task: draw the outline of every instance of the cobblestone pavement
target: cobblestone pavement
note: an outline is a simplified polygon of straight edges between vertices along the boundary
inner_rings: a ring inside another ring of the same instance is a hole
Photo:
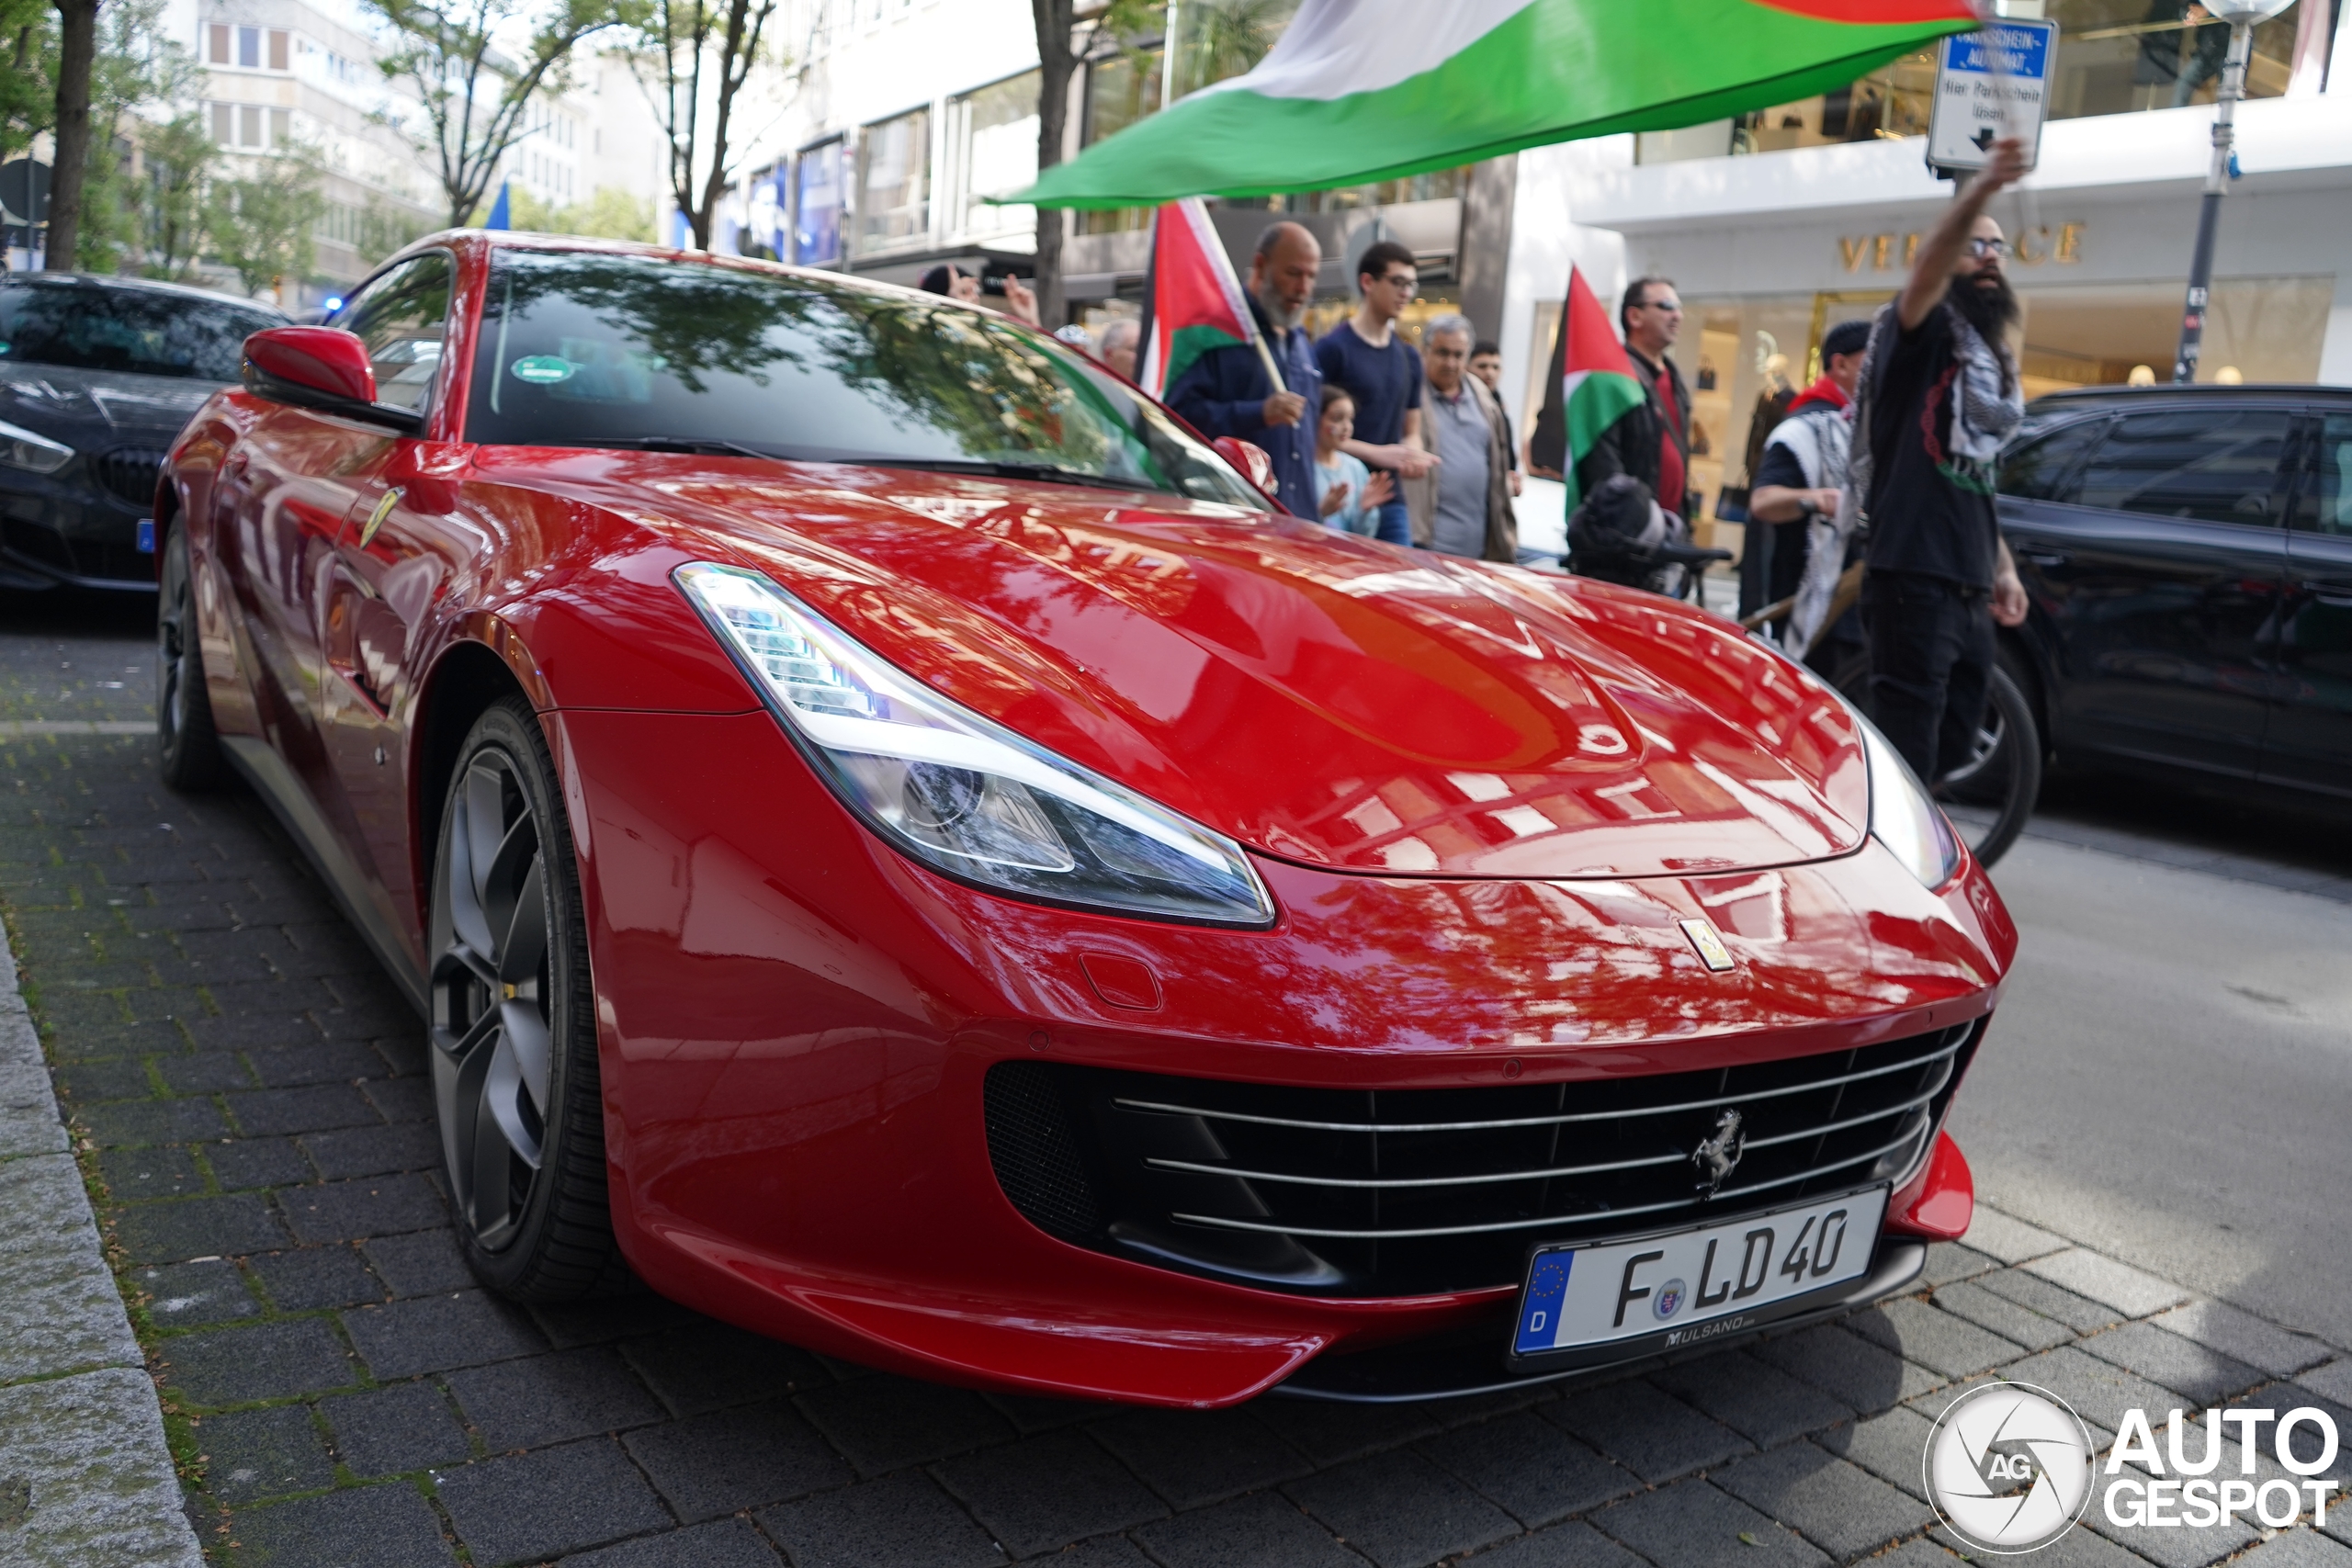
[[[420,1027],[256,801],[242,791],[193,800],[160,789],[139,736],[27,731],[26,721],[135,722],[147,694],[137,643],[0,630],[0,897],[61,1101],[68,1113],[184,1467],[187,1511],[214,1562],[351,1568],[564,1562],[609,1568],[981,1564],[1047,1555],[1066,1567],[1364,1564],[1807,1564],[1882,1555],[1905,1568],[1953,1559],[1930,1535],[1920,1460],[1929,1420],[1963,1383],[1996,1372],[2055,1390],[2106,1435],[2125,1407],[2321,1406],[2352,1431],[2352,1356],[1984,1209],[1967,1244],[1934,1248],[1926,1289],[1844,1320],[1592,1385],[1420,1407],[1349,1408],[1272,1398],[1220,1414],[1148,1412],[980,1395],[865,1371],[736,1332],[646,1295],[566,1311],[514,1308],[476,1290],[459,1262],[437,1176]],[[2330,1516],[2330,1531],[2118,1530],[2094,1510],[2086,1524],[2038,1561],[2066,1568],[2155,1562],[2180,1568],[2245,1551],[2256,1568],[2352,1566],[2352,1508]]]

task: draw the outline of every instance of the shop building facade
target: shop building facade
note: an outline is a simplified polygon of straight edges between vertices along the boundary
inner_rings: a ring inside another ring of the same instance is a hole
[[[1686,310],[1675,357],[1693,389],[1694,480],[1713,506],[1723,486],[1746,484],[1748,436],[1759,401],[1774,389],[1770,366],[1799,386],[1816,371],[1819,337],[1831,323],[1867,316],[1901,287],[1912,254],[1953,192],[1925,166],[1915,95],[1933,90],[1931,62],[1896,63],[1844,93],[1693,130],[1541,149],[1519,155],[1502,327],[1515,418],[1537,404],[1570,265],[1612,307],[1629,278],[1649,275],[1673,279]],[[2170,378],[2215,117],[2198,26],[2162,1],[2055,0],[2047,13],[2061,23],[2060,68],[2036,171],[1992,209],[2016,247],[2007,267],[2024,310],[2017,347],[2029,396],[2069,386]],[[2302,0],[2259,33],[2248,102],[2239,108],[2239,176],[2223,204],[2200,378],[2352,385],[2352,43],[2323,0]]]

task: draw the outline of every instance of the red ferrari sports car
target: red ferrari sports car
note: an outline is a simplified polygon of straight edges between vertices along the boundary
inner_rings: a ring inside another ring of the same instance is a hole
[[[1181,1405],[1225,1404],[1268,1390],[1363,1401],[1422,1397],[1551,1377],[1842,1310],[1903,1288],[1972,1213],[1968,1168],[1940,1127],[2014,954],[2015,931],[1993,889],[1894,753],[1828,689],[1720,619],[1639,592],[1393,548],[1280,514],[1233,463],[1133,388],[1046,335],[943,299],[737,259],[464,231],[422,241],[386,265],[327,327],[266,330],[174,446],[160,491],[161,770],[175,788],[241,773],[296,835],[425,1019],[449,1195],[473,1269],[494,1289],[541,1301],[644,1283],[717,1317],[856,1361],[982,1387]]]

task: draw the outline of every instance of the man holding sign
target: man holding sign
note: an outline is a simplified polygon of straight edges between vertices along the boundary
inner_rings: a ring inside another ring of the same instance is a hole
[[[1867,452],[1850,471],[1854,497],[1871,524],[1861,606],[1870,649],[1875,722],[1923,781],[1930,783],[1967,761],[1984,712],[1995,655],[1994,623],[2015,626],[2026,616],[2026,596],[1999,532],[1995,509],[1996,462],[2003,442],[2023,416],[2018,374],[2006,337],[2019,314],[2002,264],[2008,248],[1999,225],[1985,210],[1993,196],[2020,177],[2027,164],[2023,141],[2004,138],[1923,241],[1902,293],[1874,321],[1860,388],[1854,445]]]

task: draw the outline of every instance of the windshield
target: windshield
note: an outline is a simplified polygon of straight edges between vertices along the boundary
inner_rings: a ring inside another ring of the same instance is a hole
[[[0,288],[0,364],[23,363],[229,383],[239,378],[244,339],[254,332],[286,324],[283,317],[262,310],[177,293],[110,288],[92,282],[19,282]]]
[[[748,268],[634,256],[507,250],[497,255],[478,334],[466,439],[503,445],[681,446],[790,458],[1026,474],[1173,493],[1262,510],[1265,503],[1225,462],[1150,401],[1044,335],[946,299],[909,299]]]

